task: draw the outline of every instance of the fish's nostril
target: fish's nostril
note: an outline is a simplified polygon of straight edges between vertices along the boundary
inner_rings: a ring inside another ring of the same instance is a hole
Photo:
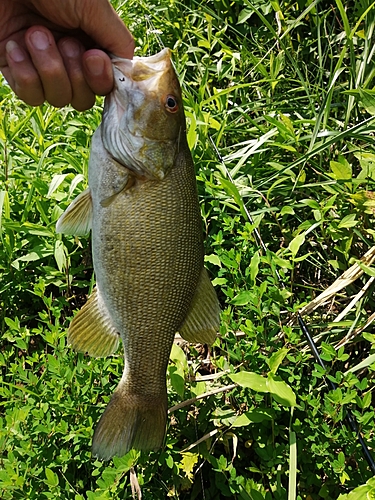
[[[119,78],[120,83],[121,82],[124,82],[125,81],[125,77],[121,77],[123,78]]]

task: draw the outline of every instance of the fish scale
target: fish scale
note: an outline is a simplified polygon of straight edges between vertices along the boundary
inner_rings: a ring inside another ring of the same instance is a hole
[[[114,59],[115,88],[106,100],[102,123],[93,136],[89,165],[89,188],[70,205],[57,224],[57,230],[70,234],[82,234],[92,229],[93,260],[97,286],[94,294],[74,318],[69,329],[68,340],[74,348],[94,356],[104,356],[116,351],[120,336],[124,349],[124,369],[122,378],[96,428],[93,440],[93,454],[102,459],[125,454],[129,449],[152,450],[162,447],[166,427],[167,409],[166,370],[175,333],[179,331],[182,337],[191,342],[211,343],[215,340],[220,311],[216,295],[203,264],[203,237],[194,166],[186,139],[186,127],[179,84],[170,61],[169,50],[164,50],[154,56],[129,60]]]
[[[125,193],[108,208],[109,214],[103,215],[102,222],[93,233],[94,264],[98,259],[101,263],[101,270],[96,272],[97,282],[104,297],[113,297],[107,306],[121,321],[121,326],[128,334],[124,340],[125,360],[137,381],[149,382],[150,361],[160,349],[160,345],[166,346],[159,361],[153,360],[155,366],[160,366],[157,386],[159,395],[161,391],[165,391],[165,371],[173,338],[185,317],[197,284],[202,265],[202,253],[201,240],[200,217],[195,205],[188,198],[186,211],[182,211],[182,198],[174,196],[178,186],[184,179],[180,172],[174,171],[166,181],[155,181],[159,186],[143,183],[134,187],[132,193]],[[109,253],[105,245],[96,245],[96,237],[100,238],[105,230],[110,234],[120,232],[119,241],[124,240]],[[126,222],[113,228],[109,221],[119,220],[118,212],[127,213]],[[113,262],[125,262],[124,269],[117,274],[113,267]],[[168,224],[166,213],[172,214],[178,208],[177,216],[173,216],[175,227]],[[150,203],[145,207],[143,201],[147,189],[151,189]],[[123,286],[123,292],[120,296],[116,290]],[[136,238],[130,238],[126,236],[136,233]],[[142,355],[137,357],[132,354],[136,351]],[[180,245],[181,240],[185,241],[185,245]],[[135,331],[137,335],[131,335]]]

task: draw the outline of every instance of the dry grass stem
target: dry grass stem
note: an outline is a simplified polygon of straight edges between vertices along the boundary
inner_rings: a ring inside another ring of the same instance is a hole
[[[179,409],[193,404],[198,400],[223,392],[231,390],[236,387],[237,384],[232,384],[225,387],[222,387],[200,395],[190,399],[182,402],[170,408],[168,411],[169,414]]]
[[[132,494],[133,499],[137,500],[141,500],[142,499],[142,495],[140,486],[137,477],[134,467],[131,467],[130,472],[130,482]]]
[[[368,318],[366,322],[355,330],[349,333],[334,346],[336,350],[343,346],[360,334],[375,320],[375,312],[368,317]]]
[[[375,277],[370,277],[370,278],[367,282],[362,288],[353,298],[350,302],[344,309],[333,321],[334,322],[338,322],[342,320],[350,311],[360,299],[366,292],[375,279]]]
[[[301,316],[312,313],[316,309],[321,306],[341,290],[357,280],[364,272],[357,262],[349,268],[331,285],[317,297],[308,304],[300,309],[299,312]],[[370,266],[375,259],[375,246],[372,246],[359,261],[366,266]],[[297,318],[295,314],[287,324],[292,325],[297,322]]]
[[[214,429],[195,442],[193,443],[183,450],[182,449],[182,453],[187,452],[194,448],[196,446],[213,436],[218,433],[218,429]]]

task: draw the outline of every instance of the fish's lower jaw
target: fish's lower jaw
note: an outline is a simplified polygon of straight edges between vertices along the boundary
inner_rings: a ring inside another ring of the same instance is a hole
[[[154,451],[160,448],[163,443],[166,429],[167,411],[167,396],[166,392],[157,396],[152,395],[130,394],[117,390],[113,395],[95,430],[92,447],[92,455],[102,460],[108,460],[114,456],[123,456],[132,448],[142,451]]]

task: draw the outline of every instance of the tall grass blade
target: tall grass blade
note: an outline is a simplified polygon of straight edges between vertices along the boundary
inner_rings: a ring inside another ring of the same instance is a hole
[[[297,446],[296,433],[290,429],[289,432],[289,469],[288,492],[288,500],[296,500],[297,496]]]

